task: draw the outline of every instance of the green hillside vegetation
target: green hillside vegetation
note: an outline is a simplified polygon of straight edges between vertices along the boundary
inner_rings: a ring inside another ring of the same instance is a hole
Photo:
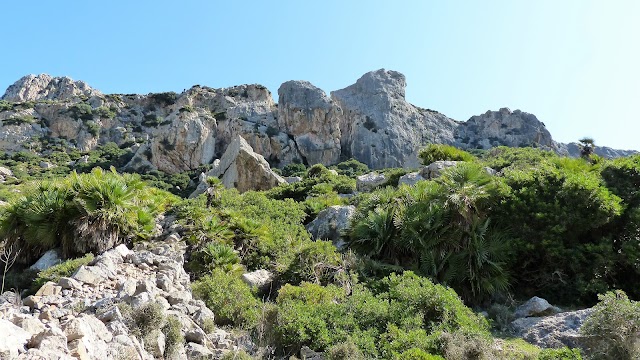
[[[245,329],[259,346],[271,349],[279,358],[297,354],[304,345],[324,353],[331,359],[491,359],[581,359],[579,350],[541,350],[522,341],[505,339],[499,351],[493,344],[500,319],[486,319],[471,310],[505,303],[505,299],[525,300],[535,294],[561,306],[580,307],[598,304],[598,296],[617,289],[626,302],[621,311],[631,314],[640,295],[637,280],[640,275],[640,156],[610,160],[590,158],[571,159],[533,148],[495,148],[475,155],[447,146],[430,146],[419,154],[425,164],[439,160],[462,161],[457,166],[445,169],[440,177],[410,186],[397,186],[397,178],[407,170],[386,170],[396,180],[370,193],[355,194],[355,177],[369,170],[353,159],[333,167],[338,174],[319,164],[306,169],[301,163],[284,168],[287,175],[302,175],[302,181],[261,192],[224,189],[216,179],[209,181],[214,196],[186,199],[201,169],[172,176],[156,171],[138,175],[120,171],[132,156],[129,151],[107,143],[91,153],[65,153],[53,149],[41,156],[26,152],[0,156],[0,165],[10,168],[16,175],[0,185],[0,197],[9,203],[1,207],[0,232],[5,246],[22,249],[11,279],[48,249],[60,248],[67,260],[98,253],[121,243],[154,240],[156,219],[161,215],[174,216],[189,247],[185,266],[192,278],[193,292],[215,312],[217,325]],[[313,241],[304,226],[330,205],[355,204],[357,210],[345,237],[347,249],[340,251],[329,241]],[[268,291],[251,288],[240,278],[245,271],[268,269],[277,278]],[[616,316],[611,293],[602,296],[598,316],[639,327],[637,316]],[[602,338],[603,342],[616,341],[624,359],[626,340]],[[82,260],[58,267],[65,275]],[[598,322],[592,321],[586,331],[598,333]],[[38,165],[44,160],[57,166],[46,169]],[[41,282],[58,275],[40,274]],[[604,344],[598,341],[592,347],[600,352]],[[497,175],[487,173],[485,166],[498,171]]]

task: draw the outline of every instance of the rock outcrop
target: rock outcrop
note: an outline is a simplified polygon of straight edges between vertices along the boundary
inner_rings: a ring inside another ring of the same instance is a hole
[[[456,121],[436,112],[415,107],[405,100],[406,79],[400,72],[381,69],[365,74],[352,85],[341,90],[333,91],[331,95],[336,104],[342,109],[343,115],[340,122],[341,142],[342,152],[345,158],[352,157],[374,169],[393,167],[417,167],[419,163],[417,156],[418,149],[430,142],[449,143],[453,138],[454,129],[459,125]]]
[[[528,342],[543,348],[557,348],[566,346],[571,347],[580,347],[582,338],[579,330],[585,320],[591,313],[592,309],[585,309],[576,311],[560,313],[552,316],[538,317],[526,317],[517,319],[511,323],[511,326],[517,336],[521,337]]]
[[[136,154],[126,167],[133,171],[160,170],[171,173],[193,170],[221,157],[236,136],[240,136],[272,166],[281,167],[294,162],[331,165],[343,159],[354,158],[374,169],[393,167],[417,168],[419,164],[416,154],[421,147],[429,143],[445,143],[468,149],[498,146],[535,146],[577,156],[576,144],[555,143],[543,123],[530,113],[505,108],[473,117],[465,122],[455,121],[440,113],[412,105],[405,98],[405,76],[395,71],[380,69],[365,74],[352,85],[328,95],[307,81],[287,81],[280,88],[278,105],[274,101],[271,93],[266,87],[255,84],[216,89],[197,85],[179,94],[171,92],[142,95],[103,94],[80,81],[43,75],[23,77],[7,89],[0,107],[0,150],[9,153],[21,151],[45,152],[52,140],[71,149],[89,151],[102,144],[113,142],[122,148],[129,148]],[[611,157],[633,153],[597,146],[596,154]]]
[[[351,219],[355,213],[356,208],[351,205],[345,206],[335,205],[321,211],[313,221],[306,225],[306,228],[310,233],[314,239],[323,240],[329,240],[333,242],[336,247],[341,248],[344,246],[344,242],[342,238],[346,230],[349,228]]]
[[[47,74],[41,74],[39,75],[28,75],[23,77],[8,88],[1,99],[6,101],[19,102],[42,100],[67,100],[82,97],[89,97],[101,95],[100,92],[90,87],[83,81],[75,81],[68,77],[53,77]]]
[[[341,137],[339,122],[342,117],[342,112],[324,92],[307,81],[289,81],[282,84],[278,91],[279,100],[278,109],[278,125],[281,130],[293,137],[300,154],[307,165],[311,165],[319,163],[326,164],[333,164],[339,161],[341,153],[340,137]]]
[[[535,146],[545,148],[549,150],[557,150],[557,147],[550,134],[543,123],[537,119],[535,115],[518,110],[512,111],[507,108],[502,108],[498,111],[488,111],[484,114],[471,117],[467,122],[460,124],[454,133],[456,145],[464,148],[481,149],[486,149],[497,146],[521,147],[528,146]]]
[[[212,169],[207,173],[207,177],[218,177],[226,188],[235,188],[240,192],[244,192],[250,190],[267,190],[286,182],[283,178],[273,172],[268,163],[261,155],[255,153],[251,147],[239,134],[229,145],[226,151],[220,159],[215,161]]]
[[[380,186],[381,186],[387,182],[387,178],[384,174],[380,174],[376,172],[372,172],[370,173],[364,174],[356,177],[356,190],[363,192],[369,192]]]
[[[98,256],[87,266],[83,266],[70,277],[63,277],[57,283],[49,282],[42,286],[35,295],[24,298],[22,308],[13,301],[0,302],[0,358],[5,359],[121,359],[187,358],[188,354],[207,354],[216,358],[231,350],[242,349],[251,352],[254,346],[242,335],[233,335],[214,326],[214,313],[201,301],[192,298],[189,277],[183,268],[185,245],[177,234],[169,234],[164,241],[140,243],[132,250],[121,245]],[[132,322],[131,314],[140,311],[155,317],[151,321],[160,321],[157,329],[152,329],[144,333],[136,332],[137,322]],[[163,318],[173,318],[186,342],[169,344],[169,340],[162,331]]]

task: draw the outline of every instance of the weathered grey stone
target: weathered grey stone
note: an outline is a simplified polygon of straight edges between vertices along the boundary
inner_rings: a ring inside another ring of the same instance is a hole
[[[312,350],[307,346],[303,346],[300,351],[300,356],[301,360],[324,360],[325,358],[322,352],[317,352]]]
[[[52,282],[47,282],[36,292],[35,296],[55,296],[60,294],[62,290],[62,286],[57,286],[56,283]]]
[[[345,206],[335,205],[321,211],[313,221],[306,226],[306,228],[311,234],[314,239],[325,240],[331,240],[334,244],[334,245],[342,247],[344,244],[342,237],[345,231],[349,228],[351,219],[355,213],[355,207],[351,205]]]
[[[267,270],[263,269],[259,269],[252,272],[246,273],[242,275],[242,280],[250,286],[257,288],[261,292],[268,291],[274,279],[274,274]]]
[[[67,277],[63,277],[58,281],[58,285],[62,287],[64,289],[81,289],[82,285],[80,282],[72,278]]]
[[[62,262],[56,249],[52,249],[44,253],[36,263],[29,267],[29,269],[41,271],[49,268]]]
[[[185,347],[186,355],[187,353],[188,358],[208,358],[213,357],[214,354],[210,350],[203,346],[192,342],[189,342]]]
[[[372,172],[367,174],[361,175],[356,177],[356,187],[357,191],[367,192],[371,191],[377,187],[383,185],[387,180],[384,174],[380,174],[376,172]]]
[[[412,105],[405,100],[406,79],[400,72],[379,69],[365,74],[352,85],[331,93],[331,97],[343,112],[340,122],[341,145],[342,155],[347,158],[352,157],[366,164],[373,169],[396,167],[416,168],[419,164],[417,153],[420,147],[430,142],[445,143],[453,138],[453,133],[458,123],[447,117],[434,111],[419,108]]]
[[[2,98],[2,100],[17,102],[21,102],[39,100],[66,100],[76,98],[83,96],[90,97],[96,95],[100,95],[100,92],[90,87],[83,81],[75,81],[67,77],[52,77],[47,74],[42,74],[38,75],[28,75],[23,77],[8,88]]]
[[[556,348],[565,346],[572,347],[578,347],[581,343],[582,338],[579,332],[581,326],[592,311],[592,309],[585,309],[576,311],[560,313],[552,316],[519,318],[512,322],[511,325],[516,335],[533,344],[545,348]]]
[[[211,162],[215,155],[215,136],[216,122],[210,112],[196,111],[192,112],[186,111],[176,111],[165,118],[169,125],[158,128],[155,132],[150,144],[151,156],[150,162],[158,169],[172,174],[186,171]],[[136,156],[143,156],[137,152]]]
[[[419,172],[413,172],[404,175],[399,178],[398,185],[405,185],[412,186],[416,184],[417,182],[425,180],[426,179],[422,177]]]
[[[83,283],[95,286],[106,280],[106,275],[95,266],[86,266],[82,265],[72,276],[72,278]]]
[[[0,358],[5,359],[11,359],[18,356],[19,351],[26,351],[25,346],[32,335],[28,332],[8,321],[0,318],[0,340]]]
[[[27,317],[21,318],[13,322],[18,326],[29,333],[33,336],[38,334],[46,329],[44,325],[38,320],[32,317],[28,316]]]
[[[4,177],[4,178],[8,177],[13,176],[13,175],[12,171],[8,168],[0,166],[0,176]]]
[[[207,177],[219,177],[226,188],[235,188],[240,192],[244,192],[250,190],[267,190],[278,185],[286,182],[283,178],[273,172],[264,158],[260,155],[255,153],[249,144],[241,136],[236,136],[230,144],[221,159],[215,161],[212,169],[207,173]]]
[[[284,177],[284,180],[289,184],[298,182],[302,181],[302,177],[298,176],[292,176],[288,177]]]
[[[538,317],[543,316],[550,315],[557,312],[557,308],[553,307],[548,301],[540,297],[534,296],[526,302],[518,307],[514,313],[515,318],[530,317]]]
[[[301,155],[307,163],[312,164],[320,163],[329,164],[337,163],[341,153],[339,120],[342,116],[342,110],[320,89],[306,81],[289,81],[282,84],[278,91],[279,98],[278,111],[278,124],[280,129],[292,136]]]

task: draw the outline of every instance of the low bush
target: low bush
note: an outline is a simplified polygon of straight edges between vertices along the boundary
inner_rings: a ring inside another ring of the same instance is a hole
[[[539,354],[537,359],[540,360],[582,360],[581,352],[577,349],[571,349],[564,347],[565,348],[553,349],[543,349]]]
[[[302,346],[308,346],[317,351],[323,351],[338,345],[351,342],[357,346],[366,358],[394,358],[415,347],[426,353],[442,353],[443,349],[438,342],[440,332],[463,333],[470,339],[486,338],[488,326],[485,320],[466,308],[454,292],[439,285],[435,285],[425,278],[421,278],[410,272],[406,272],[402,275],[392,275],[375,284],[375,292],[359,284],[347,288],[330,285],[325,287],[315,284],[303,283],[299,286],[284,285],[277,297],[278,312],[275,328],[279,345],[286,351],[295,352]]]
[[[166,203],[173,201],[172,197],[155,189],[147,188],[137,175],[118,175],[115,170],[107,171],[97,168],[88,174],[73,173],[66,178],[50,181],[38,182],[27,188],[22,197],[2,209],[0,221],[0,234],[6,238],[9,244],[15,244],[22,249],[20,263],[30,264],[39,258],[45,251],[55,248],[61,248],[64,257],[80,256],[89,252],[101,253],[119,244],[137,239],[149,238],[155,229],[154,216],[165,209]]]
[[[215,321],[217,325],[232,325],[246,329],[254,329],[258,323],[260,316],[260,301],[256,299],[251,288],[236,275],[227,273],[223,270],[219,269],[214,269],[210,274],[193,283],[192,286],[193,292],[196,297],[203,300],[210,309],[216,314]]]
[[[631,360],[640,358],[640,339],[638,335],[640,331],[640,302],[630,300],[623,291],[618,290],[598,296],[599,302],[593,309],[592,313],[588,316],[580,330],[581,334],[585,336],[586,355],[591,359],[608,359]]]
[[[428,165],[437,161],[471,161],[475,160],[475,157],[469,153],[449,145],[439,144],[430,144],[420,151],[418,155],[424,165]]]

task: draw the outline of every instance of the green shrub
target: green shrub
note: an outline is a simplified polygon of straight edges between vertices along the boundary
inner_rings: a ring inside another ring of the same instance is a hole
[[[225,244],[210,242],[197,251],[192,254],[190,259],[186,266],[187,269],[196,276],[199,277],[209,274],[215,269],[220,269],[226,272],[240,274],[245,270],[240,264],[240,259],[232,247]]]
[[[592,298],[596,293],[608,290],[609,275],[615,267],[615,247],[613,241],[602,233],[606,226],[620,215],[622,208],[621,199],[609,191],[603,184],[597,173],[584,171],[569,164],[542,162],[534,168],[524,169],[506,169],[503,178],[511,190],[505,199],[494,207],[493,217],[500,222],[499,226],[517,229],[517,234],[508,243],[510,252],[513,256],[509,262],[516,281],[516,291],[524,296],[536,294],[556,303],[572,303]],[[564,284],[570,277],[574,286],[568,287]]]
[[[158,102],[164,105],[165,106],[169,106],[175,104],[177,100],[178,95],[174,92],[164,92],[162,93],[155,93],[149,94],[149,96],[153,101]]]
[[[84,121],[93,120],[93,110],[90,104],[84,103],[79,103],[69,107],[68,111],[74,119],[79,119]]]
[[[21,116],[16,116],[2,120],[2,125],[6,126],[13,125],[31,124],[35,122],[36,120],[33,116],[29,115],[23,115]]]
[[[282,277],[285,282],[296,285],[304,281],[326,284],[334,281],[336,276],[340,274],[341,257],[337,252],[335,246],[329,241],[316,241],[312,242],[305,242],[300,250],[295,254],[294,259],[287,270]]]
[[[214,269],[211,274],[200,279],[192,284],[193,293],[197,298],[202,299],[211,310],[216,314],[215,321],[217,325],[232,325],[247,329],[252,329],[257,325],[260,314],[260,301],[255,298],[253,293],[249,286],[236,275],[227,273],[220,269]]]
[[[101,127],[95,121],[91,120],[90,120],[86,122],[87,130],[92,136],[96,137],[99,135]]]
[[[13,108],[13,104],[9,102],[4,100],[0,100],[0,111],[5,111],[14,109]]]
[[[405,351],[398,356],[396,360],[444,360],[444,358],[438,355],[432,355],[418,348],[412,348],[406,351]]]
[[[558,349],[543,349],[538,356],[538,360],[582,360],[581,352],[577,349],[570,349],[565,347]]]
[[[171,315],[167,317],[166,322],[162,329],[162,331],[165,336],[165,358],[169,355],[175,354],[178,349],[180,345],[185,343],[185,339],[181,332],[182,325],[179,319],[175,315]]]
[[[116,113],[114,109],[108,108],[104,106],[101,106],[92,111],[99,117],[109,119],[113,119],[116,115]]]
[[[293,176],[302,176],[306,173],[306,169],[307,170],[305,165],[301,163],[294,163],[296,162],[286,165],[282,168],[282,176],[288,177]]]
[[[137,175],[118,175],[115,170],[107,171],[97,168],[88,174],[73,173],[64,179],[35,183],[24,192],[24,196],[13,203],[3,208],[0,223],[0,234],[7,239],[10,244],[17,244],[22,249],[21,262],[27,264],[32,263],[44,252],[53,248],[61,248],[64,257],[83,255],[88,252],[101,253],[118,244],[140,238],[148,238],[155,229],[154,215],[163,210],[165,203],[173,199],[165,193],[159,194],[157,190],[146,187]]]
[[[640,358],[640,341],[638,337],[640,330],[640,302],[630,300],[623,291],[618,290],[597,296],[600,301],[593,309],[593,311],[586,319],[580,330],[581,334],[586,336],[586,353],[590,359],[611,359],[630,360]]]
[[[475,160],[475,157],[469,153],[465,151],[461,150],[449,145],[439,144],[430,144],[420,151],[418,155],[424,165],[428,165],[434,162],[439,161],[471,161]]]
[[[465,163],[448,169],[435,181],[421,182],[412,187],[406,187],[396,190],[391,189],[378,191],[369,196],[361,198],[349,232],[349,246],[359,253],[386,263],[400,265],[407,269],[417,269],[423,274],[451,286],[467,300],[478,302],[495,293],[505,291],[510,283],[505,264],[506,258],[505,244],[507,235],[491,222],[488,211],[503,198],[508,190],[500,180],[489,175],[477,164]]]
[[[165,312],[163,307],[159,303],[153,302],[148,302],[135,308],[125,303],[118,303],[118,307],[129,330],[133,335],[141,339],[150,334],[155,330],[162,328],[165,323]]]
[[[281,185],[272,189],[267,192],[267,196],[276,199],[283,199],[290,198],[296,201],[304,201],[309,196],[334,192],[344,194],[349,194],[355,192],[355,180],[343,175],[336,175],[320,164],[316,164],[308,169],[302,181],[294,183]]]
[[[221,360],[250,360],[254,359],[253,357],[248,354],[243,350],[240,350],[236,351],[230,351],[225,353],[221,358]]]
[[[503,146],[488,149],[482,158],[482,163],[486,166],[498,171],[508,167],[512,168],[523,169],[535,167],[539,164],[551,159],[554,159],[558,157],[554,152],[529,147],[525,148],[514,148]]]
[[[471,336],[488,337],[486,321],[466,308],[454,292],[439,285],[435,285],[425,278],[421,278],[410,272],[401,275],[392,275],[376,284],[375,293],[361,285],[354,285],[349,292],[342,287],[331,285],[325,287],[315,284],[303,283],[299,286],[286,285],[280,289],[277,300],[278,312],[274,329],[280,346],[286,351],[297,351],[302,346],[308,346],[317,351],[322,351],[336,345],[352,341],[367,358],[392,358],[403,352],[416,347],[426,352],[439,351],[438,334],[443,331],[460,332]]]
[[[343,343],[337,344],[330,347],[326,352],[326,356],[328,360],[364,360],[366,359],[364,355],[357,346],[352,342],[345,342]]]
[[[352,158],[350,160],[344,161],[333,166],[331,168],[336,170],[339,175],[344,175],[352,178],[361,175],[368,173],[370,171],[367,165],[356,160]]]

